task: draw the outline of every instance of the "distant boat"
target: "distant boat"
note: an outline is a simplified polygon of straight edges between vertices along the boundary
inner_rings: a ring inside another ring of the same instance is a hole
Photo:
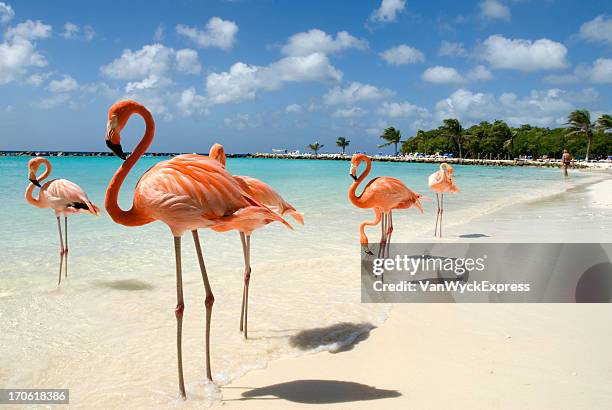
[[[286,149],[272,149],[273,154],[274,153],[285,154],[289,151]]]

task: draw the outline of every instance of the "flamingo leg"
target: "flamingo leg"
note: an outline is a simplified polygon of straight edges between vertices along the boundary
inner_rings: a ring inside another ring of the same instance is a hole
[[[391,241],[391,236],[393,232],[392,212],[391,210],[388,215],[388,224],[387,233],[388,231],[387,240],[387,259],[389,256]]]
[[[175,236],[174,239],[176,266],[176,278],[177,300],[177,304],[175,310],[175,315],[177,322],[177,354],[178,366],[179,388],[181,397],[185,399],[186,395],[184,383],[182,359],[182,323],[184,308],[182,281],[181,249],[181,238]]]
[[[386,230],[387,214],[383,212],[382,214],[381,229],[381,237],[379,245],[378,253],[378,257],[384,257],[384,250],[386,242]]]
[[[212,383],[212,379],[210,363],[210,327],[211,323],[212,309],[214,302],[214,296],[210,284],[205,266],[200,243],[199,236],[197,230],[193,230],[192,233],[197,254],[206,294],[205,302],[206,312],[206,369],[207,379]]]
[[[64,232],[65,240],[64,259],[65,259],[64,264],[65,272],[65,276],[67,279],[68,261],[68,240],[67,215],[64,215],[64,220],[65,224],[64,225],[65,227]]]
[[[251,270],[250,263],[250,235],[246,234],[246,264],[244,280],[245,297],[244,314],[244,336],[247,340],[248,328],[247,324],[248,320],[248,309],[249,287]]]
[[[440,224],[439,233],[440,239],[442,236],[442,220],[444,209],[443,201],[444,197],[444,196],[443,192],[441,195],[440,206]]]
[[[61,283],[61,278],[63,266],[64,254],[64,245],[62,235],[61,225],[60,218],[61,217],[57,216],[57,220],[59,236],[60,244],[60,264],[59,269],[58,282],[57,286],[59,287]]]
[[[436,192],[437,208],[436,224],[435,227],[434,235],[436,238],[438,231],[438,224],[440,216],[440,203],[439,194],[437,193]]]
[[[241,309],[240,325],[240,329],[241,333],[243,331],[244,317],[244,311],[246,292],[246,287],[244,281],[243,283],[243,289]],[[242,232],[240,232],[240,236],[242,247],[244,259],[245,269],[244,276],[246,277],[247,262],[246,249],[246,243],[245,234]]]

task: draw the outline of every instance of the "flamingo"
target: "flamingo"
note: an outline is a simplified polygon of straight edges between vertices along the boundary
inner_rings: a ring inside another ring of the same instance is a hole
[[[436,192],[437,204],[437,215],[434,236],[437,236],[438,230],[438,220],[439,222],[439,236],[442,237],[442,218],[444,210],[443,203],[444,193],[446,192],[455,193],[459,191],[455,183],[453,175],[453,168],[447,163],[445,162],[440,165],[440,169],[429,176],[428,183],[430,188]]]
[[[350,175],[354,180],[349,190],[349,200],[356,206],[360,208],[374,208],[375,216],[374,221],[365,221],[360,226],[360,242],[366,253],[372,254],[368,248],[368,239],[365,233],[365,226],[375,226],[382,221],[381,228],[381,238],[379,252],[379,257],[383,248],[389,243],[393,230],[392,209],[406,209],[414,206],[424,213],[420,201],[421,195],[413,191],[398,179],[390,177],[377,177],[368,182],[361,195],[357,196],[356,191],[359,185],[371,171],[371,159],[363,154],[354,154],[351,160]],[[360,164],[365,161],[366,165],[364,172],[357,177],[357,170]]]
[[[254,198],[275,212],[281,215],[291,215],[296,221],[302,225],[304,224],[303,216],[290,204],[268,185],[260,180],[247,176],[242,176],[232,175],[239,185]],[[243,250],[245,266],[243,292],[240,325],[240,331],[243,331],[245,339],[247,338],[247,327],[248,305],[249,286],[251,273],[250,258],[250,238],[253,230],[265,226],[268,222],[261,219],[257,225],[253,224],[248,221],[236,225],[213,228],[218,231],[222,231],[231,229],[235,229],[239,231]],[[216,160],[225,167],[226,163],[226,157],[224,149],[222,145],[217,143],[210,148],[209,157]]]
[[[155,128],[153,117],[145,107],[137,102],[127,100],[116,103],[109,109],[106,136],[106,144],[116,155],[125,161],[111,179],[106,192],[105,207],[114,222],[127,226],[140,226],[159,220],[168,226],[174,238],[177,300],[175,315],[177,323],[177,353],[179,389],[182,398],[186,398],[182,362],[182,321],[184,309],[181,256],[181,236],[187,230],[191,231],[193,238],[206,294],[205,302],[206,312],[206,374],[208,381],[212,382],[210,362],[210,327],[214,297],[205,266],[197,228],[217,228],[245,221],[256,223],[261,221],[276,220],[291,228],[286,221],[244,191],[236,181],[217,161],[195,154],[181,155],[156,164],[142,175],[135,188],[132,208],[126,211],[120,208],[117,201],[120,188],[127,175],[152,142]],[[127,157],[121,146],[120,133],[132,114],[138,114],[144,119],[146,128],[144,135],[132,153]]]
[[[30,183],[25,192],[25,199],[32,205],[41,208],[50,208],[54,210],[57,221],[60,243],[60,264],[58,278],[58,288],[61,283],[63,264],[65,271],[65,277],[67,277],[68,263],[68,228],[67,220],[68,214],[79,213],[89,213],[97,216],[100,209],[89,200],[85,191],[76,184],[66,179],[54,179],[43,184],[39,183],[50,175],[52,168],[50,161],[42,157],[37,157],[30,160],[28,164],[29,172],[29,179]],[[62,233],[60,217],[63,213],[64,217],[64,238],[62,238]],[[45,165],[45,170],[38,178],[36,174],[41,165]],[[37,197],[32,196],[34,188],[39,186],[40,190]]]

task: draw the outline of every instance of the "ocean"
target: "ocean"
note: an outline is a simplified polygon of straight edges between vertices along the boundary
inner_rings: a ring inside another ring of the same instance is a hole
[[[0,278],[0,388],[69,388],[72,406],[149,408],[156,407],[201,407],[221,398],[220,389],[205,384],[204,347],[204,291],[190,234],[183,237],[183,277],[185,292],[185,309],[183,329],[183,353],[188,404],[178,398],[174,308],[176,303],[174,251],[171,233],[161,222],[132,229],[114,224],[103,211],[100,216],[78,215],[69,218],[69,272],[60,289],[56,288],[59,253],[57,226],[52,210],[35,208],[26,203],[23,194],[28,184],[27,157],[0,157],[0,223],[2,227]],[[249,340],[245,341],[239,331],[243,262],[239,236],[235,231],[221,234],[205,230],[199,234],[215,300],[212,323],[212,369],[214,382],[220,386],[251,370],[265,367],[271,360],[327,350],[332,352],[346,349],[373,328],[384,324],[390,306],[360,304],[359,222],[373,219],[373,211],[357,209],[348,201],[349,161],[332,161],[229,158],[227,169],[237,175],[249,175],[267,182],[304,214],[305,227],[294,223],[294,232],[276,223],[253,233],[251,254],[252,270],[249,310]],[[575,171],[568,180],[555,168],[455,166],[459,194],[445,196],[445,227],[454,227],[453,233],[490,214],[492,222],[509,207],[533,207],[534,201],[554,202],[560,193],[582,188],[606,176]],[[435,218],[435,194],[427,189],[427,176],[438,169],[437,165],[374,162],[371,177],[385,175],[401,179],[411,188],[431,199],[423,201],[424,215],[412,208],[395,213],[393,241],[432,241]],[[112,157],[50,157],[53,167],[51,178],[67,178],[80,185],[94,203],[103,208],[106,186],[121,161]],[[143,157],[132,171],[121,192],[120,203],[124,209],[129,208],[134,185],[144,171],[164,158]],[[380,228],[368,230],[371,242],[378,241]],[[456,233],[443,240],[457,240]]]

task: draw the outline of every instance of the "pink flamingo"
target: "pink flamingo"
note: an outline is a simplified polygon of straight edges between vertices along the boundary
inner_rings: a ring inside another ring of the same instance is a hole
[[[303,216],[290,204],[268,185],[257,179],[247,176],[241,176],[233,175],[233,177],[248,194],[275,212],[281,215],[291,215],[296,221],[302,225],[304,224]],[[250,221],[244,221],[240,224],[229,225],[222,227],[212,228],[218,231],[225,231],[231,229],[235,229],[239,231],[242,244],[245,263],[244,281],[240,325],[240,331],[244,331],[244,337],[247,338],[248,297],[251,272],[250,259],[250,238],[253,230],[264,226],[272,221],[260,220],[253,223]],[[212,146],[209,152],[209,157],[216,160],[225,167],[226,165],[226,157],[223,146],[217,143]]]
[[[210,363],[210,326],[214,298],[205,266],[197,229],[202,228],[218,229],[247,221],[255,224],[261,221],[275,220],[291,227],[287,222],[244,191],[232,176],[218,162],[203,156],[192,154],[178,156],[166,161],[159,162],[142,175],[135,188],[132,208],[126,211],[120,208],[117,201],[120,188],[129,172],[150,145],[154,137],[155,124],[151,113],[142,105],[133,101],[122,101],[115,104],[109,109],[106,137],[106,144],[117,156],[125,160],[108,184],[104,206],[115,223],[127,226],[140,226],[158,220],[163,222],[169,227],[175,241],[177,304],[175,310],[177,325],[177,357],[180,395],[186,399],[183,375],[182,358],[182,321],[184,309],[181,258],[181,236],[187,230],[191,231],[205,288],[206,326],[206,378],[212,382]],[[144,119],[146,128],[144,136],[128,158],[121,147],[120,133],[132,114],[138,114]]]
[[[442,218],[444,210],[443,201],[445,191],[446,192],[455,193],[459,191],[455,183],[453,175],[453,169],[448,163],[442,163],[439,170],[430,175],[428,181],[429,187],[436,192],[437,204],[437,216],[434,236],[437,236],[438,232],[438,220],[439,222],[439,236],[442,237]]]
[[[60,263],[58,279],[58,285],[60,287],[63,264],[65,267],[65,275],[67,278],[68,262],[68,237],[67,220],[68,214],[81,213],[89,213],[97,216],[99,213],[99,208],[90,201],[83,189],[76,184],[66,179],[55,179],[47,182],[41,186],[40,182],[47,178],[50,174],[52,169],[51,163],[46,159],[42,157],[37,157],[30,160],[28,164],[29,170],[29,179],[30,183],[25,192],[25,197],[28,203],[39,208],[49,208],[53,209],[57,220],[60,243]],[[63,213],[64,217],[64,240],[62,236],[60,217]],[[36,175],[39,167],[44,164],[46,169],[38,178]],[[38,186],[40,190],[37,197],[33,197],[33,190]]]
[[[424,213],[420,201],[421,195],[413,191],[399,180],[391,177],[377,177],[368,182],[361,195],[357,196],[356,191],[359,185],[371,171],[371,159],[363,154],[354,154],[351,160],[350,175],[354,180],[349,190],[349,199],[356,206],[360,208],[373,208],[375,213],[375,220],[363,222],[360,226],[360,242],[366,253],[372,254],[368,248],[368,239],[365,233],[365,226],[375,226],[382,221],[381,228],[382,232],[379,250],[379,257],[383,248],[389,244],[393,230],[392,209],[406,209],[414,206]],[[365,160],[366,166],[364,172],[357,177],[356,173],[359,166]]]

